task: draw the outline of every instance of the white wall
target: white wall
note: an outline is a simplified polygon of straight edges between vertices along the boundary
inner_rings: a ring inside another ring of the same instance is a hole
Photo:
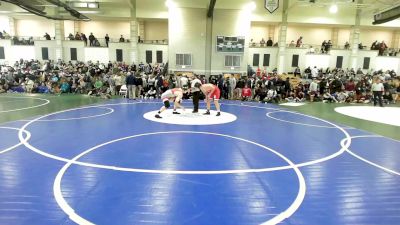
[[[295,68],[293,67],[292,66],[292,61],[293,55],[299,55],[299,63],[298,65],[301,70],[302,70],[305,68],[306,62],[304,55],[305,56],[308,50],[309,49],[299,48],[286,48],[286,53],[285,57],[286,57],[284,69],[284,72],[293,72]]]
[[[1,65],[2,64],[7,64],[12,65],[16,61],[20,60],[21,58],[25,60],[27,60],[36,59],[35,54],[35,47],[33,46],[15,46],[11,45],[11,40],[6,40],[0,39],[0,46],[4,47],[4,49],[5,59],[0,60]]]
[[[216,9],[214,13],[212,31],[212,42],[213,50],[211,56],[211,74],[220,74],[226,72],[247,73],[248,57],[248,46],[250,39],[250,27],[251,25],[250,20],[251,16],[250,11],[242,10],[232,10]],[[216,35],[231,36],[245,36],[245,44],[244,53],[221,53],[216,51]],[[226,54],[233,55],[241,55],[241,63],[240,68],[235,68],[233,69],[225,67],[224,63]]]
[[[85,62],[89,61],[96,62],[98,61],[102,63],[108,63],[109,59],[109,52],[108,48],[98,47],[85,47],[84,50]]]
[[[74,35],[77,34],[74,31],[74,21],[65,20],[64,23],[64,36],[67,37],[68,37],[68,36],[70,33]]]
[[[122,58],[123,56],[123,62],[130,64],[132,63],[131,59],[130,58],[130,43],[126,43],[109,43],[109,48],[105,48],[108,49],[108,59],[113,62],[116,61],[116,50],[118,49],[122,49],[122,54],[123,52]]]
[[[40,41],[35,41],[34,47],[35,51],[35,59],[42,60],[42,47],[47,47],[48,49],[48,55],[50,60],[58,60],[56,57],[56,41],[54,40],[46,41],[48,40],[42,40]]]
[[[342,68],[345,69],[350,67],[350,59],[351,51],[349,50],[331,50],[330,53],[330,63],[329,67],[331,68],[335,68],[336,66],[337,56],[343,56],[343,59]]]
[[[346,42],[347,42],[351,43],[350,36],[350,29],[349,29],[342,28],[338,30],[338,41],[337,45],[342,46],[344,46]]]
[[[0,31],[3,32],[3,30],[7,32],[8,33],[10,33],[10,28],[9,21],[8,17],[4,16],[0,16]]]
[[[321,4],[305,4],[309,6],[296,6],[292,7],[289,11],[288,18],[288,23],[297,23],[302,22],[300,23],[321,24],[329,24],[354,25],[355,21],[355,12],[354,8],[350,7],[346,7],[344,4],[338,5],[339,10],[337,14],[329,14],[329,4],[321,8]],[[296,3],[301,4],[300,1]]]
[[[254,39],[252,40],[256,43],[259,43],[263,37],[265,41],[267,41],[269,36],[269,28],[268,24],[252,23],[251,26],[250,35],[250,39]],[[273,36],[272,38],[274,38]]]
[[[144,28],[145,40],[163,40],[168,39],[168,20],[159,20],[155,21],[145,21],[144,24]]]
[[[70,61],[71,59],[70,49],[72,48],[76,48],[77,50],[77,61],[84,61],[85,59],[84,42],[82,41],[63,41],[63,57],[65,61]]]
[[[277,60],[278,48],[271,47],[267,47],[265,48],[249,48],[248,55],[248,64],[256,71],[259,66],[261,70],[262,69],[265,68],[268,70],[266,71],[271,71],[275,68],[277,67]],[[264,54],[270,54],[270,60],[269,65],[270,66],[266,67],[263,66]],[[255,54],[259,54],[260,56],[259,61],[259,65],[257,66],[253,66],[253,55]]]
[[[13,62],[17,61],[21,59],[28,60],[34,59],[38,59],[35,51],[35,47],[33,46],[12,46],[12,51],[9,52],[10,56],[10,63],[13,64]]]
[[[375,60],[378,55],[378,51],[364,50],[360,50],[358,51],[357,62],[358,68],[362,68],[363,67],[364,57],[370,57],[370,63],[369,68],[376,68],[375,65]]]
[[[122,35],[123,35],[125,39],[130,39],[130,23],[127,21],[90,21],[88,22],[80,22],[80,30],[79,32],[83,33],[88,37],[92,32],[95,37],[99,39],[103,39],[107,33],[111,39],[119,39],[121,34]]]
[[[168,26],[169,34],[169,70],[176,71],[186,70],[204,74],[205,70],[206,32],[206,17],[207,9],[180,8],[169,8],[169,21]],[[176,66],[176,54],[192,54],[192,66],[184,69]]]
[[[305,56],[301,56],[300,57],[305,59],[305,63],[304,66],[306,67],[310,67],[312,68],[316,66],[318,68],[326,68],[330,66],[330,60],[331,56],[330,55],[322,54],[306,54]]]
[[[380,70],[382,69],[383,71],[388,70],[393,70],[397,72],[395,73],[400,73],[400,58],[398,57],[391,57],[383,56],[379,56],[375,58],[375,70]]]
[[[15,20],[15,31],[17,36],[22,36],[31,37],[29,36],[38,37],[42,37],[44,36],[46,32],[53,38],[55,36],[55,32],[54,23],[52,20],[43,19],[39,17],[35,18],[37,17],[31,19]]]
[[[373,42],[377,40],[379,42],[384,41],[388,47],[390,47],[392,43],[391,44],[392,40],[393,32],[392,30],[383,30],[378,28],[368,29],[365,28],[360,30],[360,42],[367,47],[369,50]]]
[[[331,40],[332,34],[332,28],[328,27],[321,27],[301,26],[297,26],[289,25],[287,30],[287,34],[286,43],[290,43],[293,39],[296,44],[297,39],[301,36],[303,37],[303,44],[320,45],[321,45],[324,40],[329,41],[327,40]]]
[[[162,51],[163,63],[166,63],[168,60],[168,45],[164,45],[146,44],[138,44],[138,56],[139,62],[147,63],[146,62],[146,51],[152,51],[152,64],[156,64],[157,60],[156,56],[157,58],[156,52],[158,51]]]

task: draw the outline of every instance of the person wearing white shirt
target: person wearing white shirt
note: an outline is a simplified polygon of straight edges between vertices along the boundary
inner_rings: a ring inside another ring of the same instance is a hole
[[[188,88],[188,77],[187,79],[186,75],[182,76],[181,75],[180,81],[181,87],[184,91],[185,90]]]
[[[315,95],[319,94],[318,93],[318,84],[315,77],[312,81],[309,88],[310,94],[310,101],[313,102]]]
[[[384,87],[379,78],[375,78],[374,82],[371,89],[373,93],[374,105],[375,107],[377,104],[377,100],[379,103],[380,107],[383,107],[382,98],[382,94],[384,90]]]
[[[316,78],[318,75],[318,70],[316,66],[311,70],[311,74],[312,78]]]

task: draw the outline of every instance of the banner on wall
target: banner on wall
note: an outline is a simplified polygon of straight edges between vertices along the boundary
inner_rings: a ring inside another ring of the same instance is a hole
[[[265,7],[271,14],[276,10],[279,8],[279,0],[265,0]]]

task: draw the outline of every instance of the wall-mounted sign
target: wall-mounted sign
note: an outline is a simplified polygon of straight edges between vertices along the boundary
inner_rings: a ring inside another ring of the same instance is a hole
[[[265,0],[265,7],[271,14],[276,10],[279,8],[279,0]]]

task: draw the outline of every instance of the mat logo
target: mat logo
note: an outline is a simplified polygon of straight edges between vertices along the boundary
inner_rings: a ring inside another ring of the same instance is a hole
[[[279,0],[265,0],[265,7],[271,14],[276,10],[279,8]]]

